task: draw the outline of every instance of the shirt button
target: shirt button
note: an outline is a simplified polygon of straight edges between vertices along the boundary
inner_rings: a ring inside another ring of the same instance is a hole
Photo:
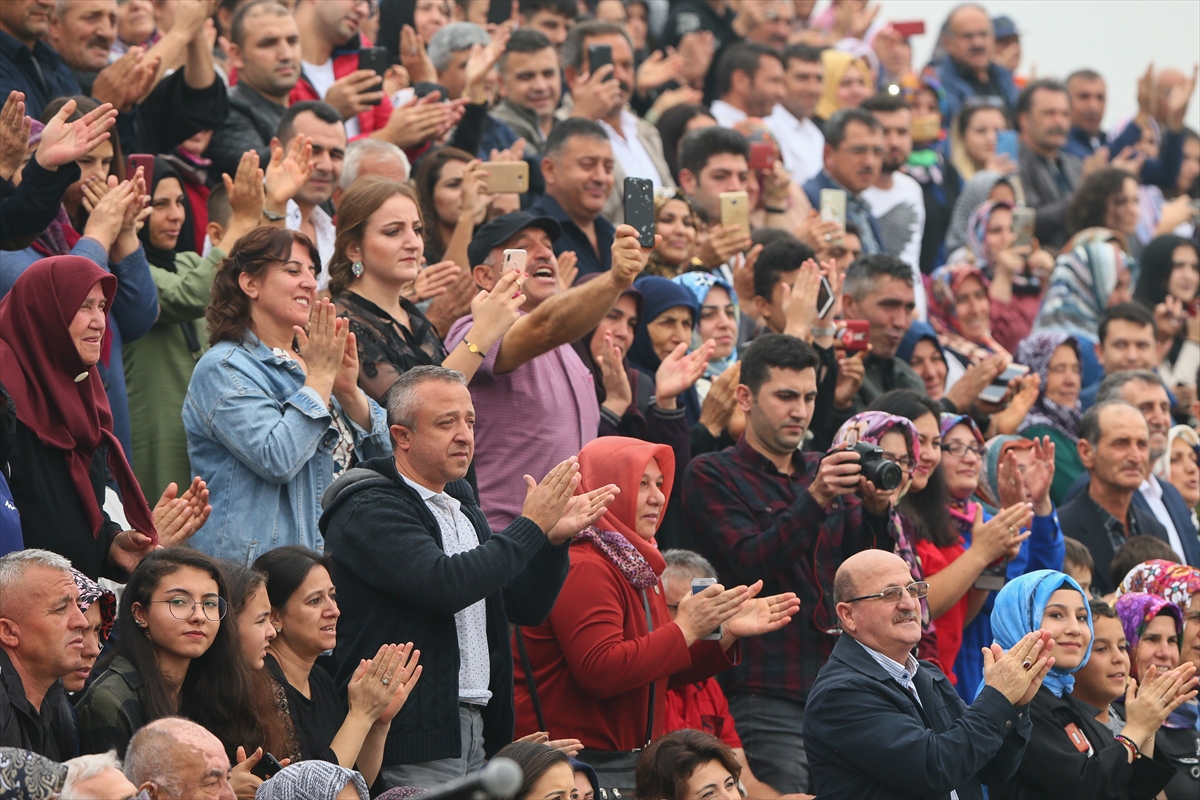
[[[653,587],[655,594],[659,594],[660,593],[660,589],[658,585],[657,584]]]
[[[1012,720],[1006,720],[1005,725],[1005,729],[1011,728],[1012,724]]]
[[[834,500],[831,504],[831,508],[836,510],[839,506],[838,501]]]

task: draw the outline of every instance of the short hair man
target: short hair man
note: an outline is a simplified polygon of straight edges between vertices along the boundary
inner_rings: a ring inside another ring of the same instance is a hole
[[[817,390],[818,356],[808,344],[787,334],[762,334],[744,352],[736,400],[746,419],[745,434],[734,447],[696,457],[688,466],[682,493],[684,524],[692,530],[698,551],[714,564],[723,582],[761,579],[768,594],[785,588],[798,592],[803,607],[811,610],[773,636],[743,641],[743,662],[724,673],[722,681],[751,765],[759,779],[785,794],[811,790],[802,729],[806,698],[820,668],[832,650],[833,639],[826,631],[837,626],[832,614],[812,610],[833,608],[833,574],[844,558],[884,541],[889,501],[870,490],[858,470],[837,474],[858,459],[856,454],[840,452],[827,456],[798,450],[812,419]],[[862,485],[864,497],[855,496]]]
[[[985,659],[983,687],[973,704],[967,706],[943,673],[929,662],[918,662],[912,651],[922,638],[920,594],[928,588],[913,583],[908,563],[891,552],[869,550],[849,557],[837,570],[834,589],[840,632],[828,663],[821,670],[809,697],[803,728],[813,776],[813,792],[849,797],[917,796],[932,797],[983,797],[983,783],[999,783],[1015,775],[1032,731],[1028,707],[1052,663],[1047,650],[1049,635],[1045,630],[1024,638],[1005,654],[994,643]]]
[[[230,763],[224,747],[214,734],[192,721],[177,717],[164,717],[151,722],[135,732],[128,745],[124,762],[124,774],[141,791],[147,791],[151,800],[192,800],[201,796],[215,800],[234,800],[235,794],[229,780]]]
[[[1077,539],[1089,549],[1094,559],[1093,587],[1101,596],[1116,589],[1109,576],[1109,566],[1116,549],[1131,536],[1151,535],[1168,542],[1167,532],[1152,511],[1132,502],[1150,469],[1149,430],[1145,417],[1137,407],[1122,399],[1112,399],[1097,403],[1082,416],[1077,444],[1079,456],[1090,477],[1087,488],[1058,509],[1064,535]]]
[[[70,0],[56,2],[47,37],[47,41],[71,68],[78,73],[97,73],[108,66],[111,47],[117,36],[117,0]]]
[[[1094,345],[1096,357],[1103,369],[1106,376],[1123,370],[1154,370],[1157,366],[1157,345],[1156,338],[1157,326],[1151,313],[1140,302],[1120,303],[1105,309],[1101,315],[1098,327],[1098,343]],[[1100,384],[1096,383],[1083,389],[1080,395],[1080,400],[1085,410],[1095,403]]]
[[[578,15],[578,5],[572,0],[521,0],[518,10],[520,27],[538,31],[546,37],[557,50],[561,50]]]
[[[627,225],[617,229],[610,249],[611,269],[583,284],[564,291],[558,283],[558,261],[552,249],[562,230],[556,220],[518,211],[494,219],[477,229],[467,252],[476,285],[490,292],[501,279],[501,266],[504,249],[525,249],[528,257],[521,289],[526,298],[520,319],[496,342],[469,342],[465,338],[473,323],[470,314],[457,321],[444,339],[449,350],[463,342],[483,360],[470,385],[472,399],[479,415],[474,432],[479,446],[476,464],[479,497],[494,531],[505,528],[519,515],[526,489],[521,474],[542,475],[597,436],[600,414],[589,371],[570,344],[596,327],[644,267],[647,255],[639,246],[635,229]]]
[[[865,254],[883,253],[882,234],[879,225],[862,193],[879,179],[885,152],[882,126],[871,112],[858,108],[847,108],[834,113],[825,124],[824,168],[802,187],[814,208],[821,208],[820,193],[822,189],[839,189],[846,192],[846,219],[858,227]]]
[[[564,514],[571,494],[570,473],[578,470],[573,458],[556,466],[537,487],[528,489],[518,517],[502,530],[490,528],[465,477],[474,453],[475,410],[462,373],[440,367],[422,365],[403,374],[388,392],[388,421],[393,439],[393,456],[369,460],[334,483],[325,497],[322,525],[333,559],[332,573],[346,617],[337,650],[340,683],[348,684],[359,661],[390,641],[412,641],[425,657],[423,676],[388,738],[382,774],[386,786],[416,785],[429,788],[481,768],[500,742],[512,739],[512,656],[508,638],[509,623],[538,626],[549,614],[567,573],[569,542],[579,530],[599,517],[590,516],[578,527]]]
[[[1016,107],[1019,136],[1019,173],[1025,195],[1025,203],[1036,210],[1036,235],[1043,245],[1057,250],[1067,241],[1066,214],[1072,197],[1084,177],[1084,163],[1081,158],[1063,149],[1068,140],[1070,102],[1066,86],[1054,80],[1035,80],[1022,90]]]
[[[253,0],[237,10],[233,17],[230,31],[229,62],[237,71],[238,82],[229,89],[229,113],[224,123],[215,128],[205,156],[213,160],[215,171],[234,175],[242,154],[247,150],[257,150],[264,170],[271,158],[270,144],[290,103],[289,95],[301,76],[301,48],[299,31],[295,20],[287,8],[275,0]]]
[[[747,251],[751,246],[751,231],[717,231],[720,218],[720,194],[724,192],[746,191],[750,175],[748,163],[749,143],[743,134],[716,125],[688,132],[679,144],[679,187],[704,213],[712,224],[705,244],[697,255],[703,268],[711,270],[722,267],[737,253]]]
[[[16,550],[0,559],[0,746],[22,748],[59,762],[74,756],[78,747],[76,719],[60,679],[81,667],[84,632],[89,624],[78,606],[78,591],[67,559],[43,549]]]
[[[133,798],[139,791],[123,773],[121,763],[113,751],[102,754],[84,755],[71,759],[64,764],[68,770],[66,779],[60,792],[61,797],[73,800],[113,800],[119,798]]]
[[[782,304],[784,295],[784,283],[791,285],[795,280],[801,265],[809,259],[816,258],[812,248],[792,237],[786,237],[767,245],[760,253],[754,267],[754,294],[753,303],[759,319],[764,322],[767,330],[774,333],[785,333],[787,325],[786,315]]]
[[[785,166],[798,186],[802,186],[823,169],[824,135],[811,118],[822,94],[824,70],[820,50],[809,45],[795,44],[784,49],[782,55],[784,67],[784,94],[772,111],[764,120],[780,147]]]
[[[512,33],[498,64],[500,102],[491,110],[491,115],[506,124],[519,136],[525,139],[527,153],[543,154],[546,140],[556,120],[554,114],[562,98],[562,81],[558,51],[547,37],[539,31],[521,27]]]
[[[880,93],[864,101],[861,108],[871,113],[881,125],[885,151],[879,175],[873,184],[861,193],[874,218],[878,220],[884,250],[909,264],[913,268],[915,296],[918,318],[927,318],[927,303],[920,263],[926,218],[924,193],[920,183],[902,171],[913,149],[912,128],[913,112],[907,101],[898,95]]]
[[[409,180],[411,168],[409,160],[403,150],[388,142],[367,138],[351,142],[346,149],[341,172],[333,197],[335,207],[343,193],[360,177],[382,177],[402,184]]]
[[[614,158],[613,186],[602,210],[603,216],[616,226],[624,222],[623,186],[626,176],[651,180],[655,190],[675,187],[663,149],[661,137],[656,127],[626,108],[637,88],[633,48],[627,32],[615,23],[594,20],[574,26],[563,45],[562,58],[566,81],[571,93],[560,113],[597,122],[608,138]],[[588,60],[588,47],[603,44],[611,49],[612,64],[594,72]]]
[[[1012,72],[996,63],[994,59],[995,40],[992,22],[983,6],[972,3],[965,3],[952,10],[944,26],[941,42],[947,55],[933,68],[944,91],[943,106],[944,126],[948,126],[968,98],[976,96],[998,96],[1010,110],[1017,104],[1018,91]]]
[[[712,103],[710,109],[714,118],[722,127],[731,127],[749,117],[765,118],[771,114],[777,105],[785,96],[784,67],[780,53],[766,45],[744,40],[726,49],[717,65],[717,91],[719,98]]]

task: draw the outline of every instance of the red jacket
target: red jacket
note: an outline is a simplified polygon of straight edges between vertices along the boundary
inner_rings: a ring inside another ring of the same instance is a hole
[[[741,749],[743,744],[736,730],[734,719],[731,714],[726,697],[716,679],[710,678],[698,683],[673,687],[667,693],[667,706],[666,733],[687,729],[701,730],[720,739],[730,748]]]
[[[371,46],[369,41],[363,37],[356,36],[345,45],[333,52],[335,79],[339,80],[359,69],[359,48]],[[370,108],[357,115],[361,132],[355,139],[362,138],[386,126],[393,108],[389,98],[385,92],[380,104]],[[288,105],[307,100],[322,100],[308,79],[303,74],[290,93]]]
[[[585,747],[607,751],[630,750],[644,746],[650,686],[656,691],[654,738],[666,732],[667,685],[680,686],[701,681],[733,665],[728,657],[741,658],[737,644],[728,656],[715,641],[698,641],[689,650],[680,629],[671,619],[660,584],[647,591],[655,631],[648,632],[641,595],[591,542],[579,539],[571,545],[569,573],[548,620],[540,626],[522,629],[548,731],[552,739],[579,738]],[[514,675],[517,738],[539,730],[521,661],[517,659]]]

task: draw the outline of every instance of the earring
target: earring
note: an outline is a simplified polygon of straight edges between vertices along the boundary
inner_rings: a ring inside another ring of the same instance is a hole
[[[351,270],[354,276],[357,278],[361,277],[363,275],[364,269],[363,265],[361,261],[357,261],[352,264]]]

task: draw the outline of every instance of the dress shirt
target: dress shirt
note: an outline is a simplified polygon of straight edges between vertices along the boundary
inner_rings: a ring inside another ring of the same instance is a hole
[[[889,674],[894,679],[917,700],[918,704],[923,706],[913,680],[918,670],[918,663],[910,651],[906,656],[906,662],[902,664],[860,642],[859,643]]]
[[[793,182],[800,186],[812,178],[823,169],[823,153],[825,141],[822,132],[810,118],[798,119],[781,104],[777,104],[772,113],[763,120],[780,147],[785,166],[791,174]]]
[[[527,210],[537,216],[547,216],[557,221],[562,229],[562,234],[552,246],[556,257],[567,251],[574,251],[578,257],[577,266],[580,276],[598,272],[607,272],[611,267],[612,260],[611,249],[615,235],[615,226],[602,215],[597,216],[594,221],[597,245],[593,246],[583,229],[575,222],[552,196],[545,194],[536,200]]]
[[[711,104],[710,110],[713,117],[721,127],[731,128],[736,124],[748,118],[747,113],[725,101],[718,99]]]
[[[1186,556],[1180,535],[1163,501],[1163,489],[1156,476],[1152,474],[1140,485],[1139,490],[1157,519],[1166,530],[1171,548],[1182,558]]]
[[[623,109],[620,118],[621,131],[617,130],[604,120],[598,122],[608,135],[614,157],[624,168],[626,176],[650,179],[656,191],[662,188],[662,179],[654,162],[639,138],[638,134],[637,117],[627,109]],[[614,187],[614,191],[623,191],[623,187]]]
[[[315,266],[319,268],[317,279],[319,292],[326,289],[330,279],[328,267],[335,248],[336,230],[332,218],[319,205],[313,208],[311,219],[316,235],[315,243],[321,263]],[[301,232],[302,217],[301,210],[294,200],[288,200],[285,225],[288,230]]]

